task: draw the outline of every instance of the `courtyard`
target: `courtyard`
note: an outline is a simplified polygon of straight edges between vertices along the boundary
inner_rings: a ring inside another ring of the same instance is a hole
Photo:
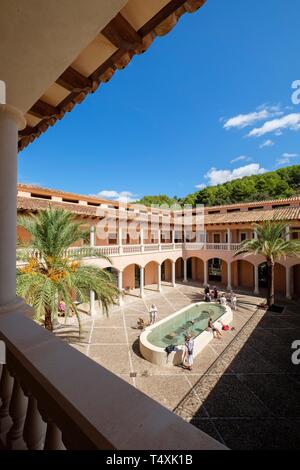
[[[214,339],[195,360],[192,373],[179,367],[162,368],[148,362],[140,356],[138,339],[141,332],[135,328],[139,317],[148,320],[148,311],[152,303],[157,304],[160,320],[188,305],[203,299],[203,290],[197,285],[178,284],[175,289],[165,283],[160,293],[150,286],[146,290],[143,300],[135,295],[126,296],[123,307],[114,306],[107,317],[100,313],[94,318],[82,313],[82,336],[78,339],[78,329],[74,319],[68,319],[66,324],[60,324],[55,333],[80,351],[127,382],[227,446],[233,449],[286,448],[297,448],[300,444],[300,368],[291,363],[291,343],[300,337],[300,321],[297,304],[289,302],[282,314],[272,314],[256,308],[263,299],[242,293],[238,293],[238,307],[232,325],[235,329],[224,333],[221,340]]]

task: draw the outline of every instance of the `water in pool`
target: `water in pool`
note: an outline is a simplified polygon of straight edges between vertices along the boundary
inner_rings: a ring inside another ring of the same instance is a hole
[[[195,338],[208,328],[208,321],[210,317],[214,322],[220,318],[225,312],[225,308],[218,304],[206,303],[208,304],[197,304],[187,309],[180,314],[161,325],[157,326],[148,336],[148,341],[155,346],[164,348],[169,345],[180,345],[184,344],[186,334],[189,333]]]

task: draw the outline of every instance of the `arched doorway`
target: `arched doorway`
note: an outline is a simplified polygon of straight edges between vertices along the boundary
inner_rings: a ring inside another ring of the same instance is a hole
[[[255,286],[255,282],[254,278],[255,274],[255,269],[253,264],[248,261],[244,260],[237,260],[232,263],[232,270],[231,268],[232,276],[232,287],[236,289],[243,289],[247,290],[254,291]]]
[[[187,260],[187,279],[196,282],[204,282],[204,264],[202,260],[200,258],[196,257],[192,257]]]
[[[296,299],[300,299],[300,264],[298,264],[293,266],[291,273],[292,292],[292,296]]]
[[[212,283],[222,284],[222,285],[226,286],[227,284],[227,263],[223,260],[219,258],[213,258],[209,260],[208,261],[208,281]]]
[[[136,264],[131,264],[126,267],[123,272],[123,287],[125,290],[132,289],[136,289],[140,288],[140,266]]]
[[[163,282],[172,282],[172,261],[168,259],[164,261],[161,266],[161,278]]]
[[[150,261],[145,267],[145,275],[144,273],[145,279],[145,283],[144,281],[145,286],[148,286],[153,285],[158,283],[158,263],[154,261]]]
[[[179,258],[176,262],[175,269],[176,280],[182,281],[184,278],[184,263],[183,258]]]

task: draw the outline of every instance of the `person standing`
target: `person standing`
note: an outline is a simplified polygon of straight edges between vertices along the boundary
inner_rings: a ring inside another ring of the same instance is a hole
[[[150,314],[150,325],[152,325],[157,321],[158,311],[158,310],[155,304],[152,304],[149,312]]]
[[[231,309],[235,311],[236,311],[237,305],[237,298],[236,294],[232,291],[231,292],[230,299]]]
[[[222,306],[226,307],[227,303],[227,300],[225,294],[223,293],[220,298],[220,302],[221,306]]]
[[[194,341],[191,334],[187,334],[185,338],[185,346],[183,358],[183,363],[184,367],[190,371],[192,371],[193,363],[194,342]],[[187,365],[184,364],[187,363]]]

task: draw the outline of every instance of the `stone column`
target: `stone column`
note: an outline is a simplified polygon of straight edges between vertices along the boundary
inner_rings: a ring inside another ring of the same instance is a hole
[[[186,283],[188,281],[187,276],[187,261],[185,258],[183,261],[183,265],[184,277],[183,282]]]
[[[173,249],[175,249],[175,230],[172,230],[171,234],[172,232],[172,239]]]
[[[90,314],[91,316],[95,316],[96,312],[95,305],[95,292],[92,290],[90,290]]]
[[[157,266],[157,281],[158,291],[160,292],[162,291],[161,278],[161,266],[159,263]]]
[[[141,252],[144,252],[144,230],[142,227],[140,230],[140,238]]]
[[[227,230],[227,236],[228,242],[227,240],[228,246],[228,250],[232,249],[231,248],[231,242],[232,244],[231,240],[232,240],[231,234],[231,230],[229,227]]]
[[[11,309],[22,303],[16,296],[16,247],[17,205],[17,164],[18,142],[18,129],[24,129],[26,122],[21,112],[15,108],[5,104],[5,96],[1,96],[0,107],[0,219],[1,223],[0,238],[0,313]]]
[[[123,252],[123,245],[122,247],[123,243],[122,232],[122,228],[119,228],[118,231],[118,238],[119,250],[119,254],[122,254]]]
[[[208,261],[203,261],[204,267],[204,285],[207,285],[208,283]]]
[[[258,266],[255,266],[254,269],[254,293],[255,295],[259,295],[259,270]]]
[[[119,305],[122,306],[123,304],[123,297],[122,293],[123,289],[123,273],[122,271],[118,271],[118,288],[120,292],[119,297]]]
[[[292,293],[291,276],[291,269],[290,267],[286,267],[286,298],[290,300],[291,300],[292,296],[291,291]]]
[[[162,230],[158,229],[157,234],[159,249],[160,252],[161,250],[161,231]]]
[[[229,290],[229,292],[232,288],[232,267],[231,262],[228,262],[227,265],[227,290]]]
[[[94,247],[95,245],[95,228],[96,227],[92,226],[90,228],[90,247]]]
[[[144,296],[144,267],[140,267],[140,297],[143,298]]]
[[[176,264],[173,260],[172,263],[172,287],[176,287]]]
[[[286,241],[290,241],[291,237],[290,230],[290,228],[291,227],[287,226],[285,228],[285,239]]]

